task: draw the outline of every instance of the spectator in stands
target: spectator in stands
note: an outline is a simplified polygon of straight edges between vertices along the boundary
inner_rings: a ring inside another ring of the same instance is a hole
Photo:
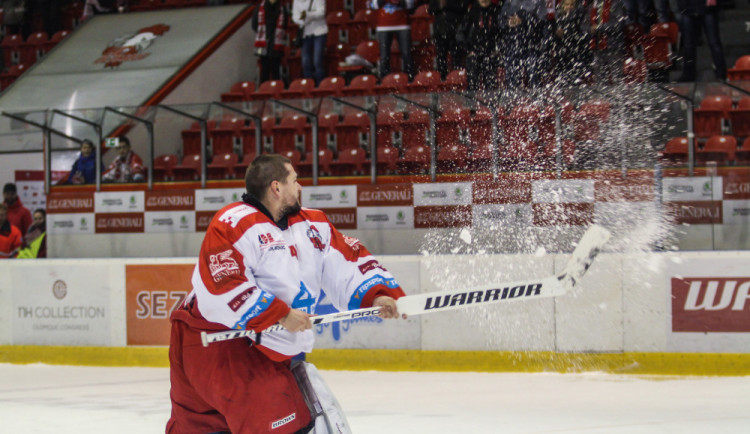
[[[467,52],[466,62],[468,89],[472,91],[477,91],[482,83],[485,89],[495,89],[497,85],[497,70],[499,66],[496,54],[499,34],[498,9],[490,0],[477,0],[464,18],[457,35],[457,39],[462,45],[462,49]]]
[[[256,39],[254,45],[256,49],[256,54],[259,58],[261,67],[260,76],[260,82],[280,79],[280,66],[284,52],[289,13],[285,4],[278,0],[263,0],[253,16],[251,25],[256,34]]]
[[[46,258],[46,214],[45,210],[40,208],[34,211],[33,216],[33,225],[30,226],[25,236],[23,237],[22,246],[18,253],[17,258]]]
[[[120,137],[117,145],[115,149],[118,155],[112,163],[108,167],[106,171],[102,176],[102,181],[107,182],[144,182],[145,169],[141,158],[131,150],[130,141],[125,137]]]
[[[678,81],[691,82],[696,80],[696,64],[697,42],[701,27],[703,28],[712,58],[715,76],[720,80],[726,80],[727,68],[719,31],[719,11],[718,0],[677,0],[684,53],[683,71]]]
[[[303,33],[301,58],[304,78],[314,79],[317,87],[326,75],[324,58],[325,52],[328,29],[326,22],[326,4],[325,0],[293,0],[292,17],[293,21],[299,25],[300,29],[299,31]]]
[[[624,4],[626,15],[626,24],[630,25],[638,23],[643,31],[643,32],[648,33],[651,24],[650,9],[652,9],[653,4],[653,0],[624,0]]]
[[[411,31],[408,13],[415,8],[415,0],[369,0],[370,7],[377,11],[376,29],[380,52],[380,59],[379,72],[381,79],[390,74],[391,48],[393,38],[396,38],[401,54],[403,66],[403,72],[407,74],[410,80],[414,78],[415,73],[411,53]]]
[[[4,203],[0,203],[0,259],[14,258],[22,242],[22,235],[20,231],[16,226],[12,225],[8,219],[8,206]]]
[[[517,87],[524,84],[524,78],[528,78],[528,84],[533,87],[537,86],[540,82],[546,56],[549,49],[549,40],[546,6],[546,0],[506,0],[500,9],[499,24],[502,31],[501,50],[502,59],[505,69],[505,79],[507,87]]]
[[[68,177],[68,184],[85,184],[94,183],[96,179],[96,157],[94,143],[86,139],[81,142],[80,150],[80,154],[78,158],[74,163]]]
[[[558,5],[555,23],[555,48],[556,66],[558,70],[558,79],[565,83],[573,83],[580,82],[590,71],[591,53],[589,49],[588,18],[585,8],[579,5],[579,0],[564,0]]]
[[[21,232],[21,236],[25,235],[29,227],[32,223],[32,219],[30,211],[22,204],[20,199],[17,195],[17,188],[15,184],[11,183],[6,183],[3,189],[3,193],[4,203],[7,207],[7,218],[11,224],[18,228]]]
[[[589,6],[589,32],[591,36],[591,46],[594,57],[594,73],[600,82],[620,83],[623,79],[624,53],[624,30],[626,17],[623,0],[593,0]]]
[[[460,69],[464,67],[464,51],[460,49],[457,40],[457,30],[461,24],[470,4],[470,0],[429,0],[429,12],[436,17],[433,26],[433,34],[436,52],[437,67],[442,79],[445,80],[450,69]],[[449,68],[448,56],[449,54],[452,62],[452,68]]]

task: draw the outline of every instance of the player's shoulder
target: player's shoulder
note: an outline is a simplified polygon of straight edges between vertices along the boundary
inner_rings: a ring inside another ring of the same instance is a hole
[[[290,225],[304,221],[309,222],[323,223],[330,224],[329,220],[327,216],[324,211],[316,209],[308,208],[303,207],[296,215],[290,218],[289,223]]]
[[[211,222],[211,226],[220,230],[243,233],[254,226],[265,224],[273,224],[273,222],[262,212],[253,206],[243,202],[235,202],[220,209],[215,215]]]

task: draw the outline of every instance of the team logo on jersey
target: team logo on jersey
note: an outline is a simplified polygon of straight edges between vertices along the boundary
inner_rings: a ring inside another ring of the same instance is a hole
[[[359,265],[359,269],[362,274],[366,274],[367,272],[375,269],[379,269],[385,271],[386,271],[378,262],[377,260],[371,260],[363,264]]]
[[[322,238],[319,232],[316,227],[311,225],[307,231],[307,235],[314,247],[321,251],[323,251],[325,247],[323,243]]]
[[[209,264],[208,266],[214,282],[218,282],[227,277],[236,274],[240,274],[240,269],[235,259],[231,257],[233,250],[229,249],[209,256]]]
[[[228,305],[232,311],[237,312],[240,307],[249,299],[252,294],[256,289],[254,285],[253,287],[247,289],[231,300]]]
[[[260,244],[263,245],[274,243],[275,241],[271,234],[269,233],[265,233],[267,234],[261,234],[258,236]]]

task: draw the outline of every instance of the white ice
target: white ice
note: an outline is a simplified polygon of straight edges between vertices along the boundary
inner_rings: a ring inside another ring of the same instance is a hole
[[[355,434],[382,433],[659,433],[750,433],[750,377],[643,377],[601,374],[440,373],[321,371],[343,407]],[[170,412],[168,368],[119,368],[0,364],[0,433],[162,433]]]

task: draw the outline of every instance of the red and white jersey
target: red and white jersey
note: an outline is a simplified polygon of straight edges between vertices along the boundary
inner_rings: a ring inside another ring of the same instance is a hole
[[[238,202],[229,205],[217,212],[207,230],[192,279],[193,290],[185,302],[189,303],[195,298],[200,313],[207,321],[221,324],[232,329],[250,329],[260,331],[277,322],[293,307],[313,314],[323,289],[338,310],[349,310],[372,306],[375,296],[388,295],[396,298],[405,295],[392,275],[379,264],[358,240],[344,235],[334,228],[322,211],[303,208],[300,213],[288,217],[288,227],[282,228],[256,207],[244,202]],[[312,330],[294,333],[283,331],[262,334],[258,348],[275,360],[282,360],[312,349],[314,337]]]
[[[410,29],[409,16],[406,9],[412,9],[415,3],[414,0],[370,0],[369,3],[371,9],[377,10],[376,23],[376,31],[393,31]]]

